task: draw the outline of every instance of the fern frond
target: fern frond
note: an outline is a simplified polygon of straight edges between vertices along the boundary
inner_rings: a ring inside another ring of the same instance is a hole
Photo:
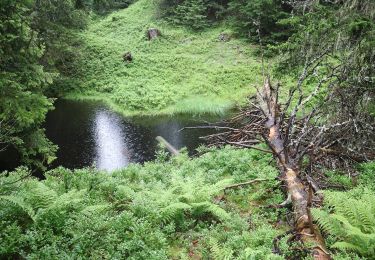
[[[53,204],[57,197],[57,196],[56,192],[51,189],[44,184],[40,182],[35,182],[25,198],[28,203],[36,210],[40,209],[44,209],[48,207],[52,204]]]
[[[223,209],[217,205],[213,203],[209,202],[202,202],[198,203],[191,203],[191,205],[196,215],[201,215],[205,213],[208,213],[215,218],[221,221],[225,221],[229,219],[230,219],[230,215]]]
[[[233,179],[224,179],[210,186],[210,191],[211,191],[210,195],[212,196],[217,194],[218,193],[219,193],[226,187],[231,184],[233,184]]]
[[[352,225],[347,218],[341,215],[335,214],[331,214],[330,216],[330,220],[336,220],[340,221],[343,225],[343,228],[347,231],[345,232],[350,232],[348,231],[355,233],[362,233],[360,229]]]
[[[212,215],[221,221],[226,221],[230,219],[230,215],[223,209],[219,206],[215,204],[212,204],[207,208],[207,212],[211,213]]]
[[[332,247],[342,250],[347,251],[353,251],[362,252],[362,248],[350,243],[346,242],[337,242],[333,244]]]
[[[3,200],[16,206],[22,209],[26,214],[29,217],[34,221],[35,219],[35,212],[32,207],[23,200],[23,198],[15,196],[0,196],[0,200]]]
[[[338,231],[337,228],[338,230],[337,224],[334,224],[330,217],[330,215],[326,212],[320,209],[314,208],[310,210],[311,211],[313,218],[318,224],[321,230],[327,233],[337,235]]]
[[[216,239],[211,238],[209,241],[210,249],[212,253],[213,259],[220,260],[228,260],[233,259],[233,250],[230,248],[221,247]]]
[[[357,212],[357,208],[355,207],[356,203],[356,201],[351,200],[347,200],[345,201],[341,201],[341,203],[335,206],[335,208],[336,212],[340,213],[346,217],[353,225],[357,225],[361,223],[358,221]]]
[[[71,190],[66,193],[64,193],[56,198],[55,199],[53,205],[50,206],[56,207],[61,206],[72,205],[80,203],[83,199],[84,196],[87,192],[87,190],[85,189],[78,190],[75,189]]]
[[[86,191],[85,189],[79,191],[75,190],[70,190],[70,191],[59,196],[58,196],[44,208],[39,208],[36,213],[34,219],[37,223],[43,219],[44,215],[51,211],[58,210],[66,208],[75,206],[81,202]],[[45,199],[45,203],[49,200]]]
[[[170,205],[166,207],[161,210],[161,221],[164,223],[170,222],[177,214],[191,209],[191,206],[188,204],[180,202],[178,202],[176,203],[170,204]]]
[[[178,200],[183,203],[187,203],[191,202],[195,200],[195,196],[191,193],[186,193],[177,197]]]
[[[349,192],[327,192],[328,196],[326,198],[329,205],[333,206],[334,210],[334,214],[330,214],[322,210],[314,209],[312,211],[313,216],[323,230],[328,233],[335,236],[338,241],[334,243],[333,247],[343,250],[356,252],[362,256],[373,256],[375,252],[375,232],[374,199],[375,195],[373,191],[360,189]]]
[[[371,206],[371,204],[364,203],[360,203],[356,208],[357,208],[357,214],[359,218],[359,224],[362,230],[367,233],[374,231],[375,223],[375,217],[372,213]]]
[[[89,206],[85,208],[80,212],[84,215],[88,217],[92,216],[97,215],[110,208],[110,205],[108,204],[101,204],[97,205]]]

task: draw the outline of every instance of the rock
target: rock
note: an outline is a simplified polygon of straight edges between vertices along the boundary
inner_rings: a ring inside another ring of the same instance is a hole
[[[148,40],[152,40],[160,36],[161,36],[161,34],[160,30],[159,30],[155,28],[151,28],[147,30],[147,36]]]
[[[123,54],[123,61],[126,62],[130,63],[133,59],[131,52],[127,52]]]
[[[221,33],[218,38],[220,41],[226,42],[230,41],[231,37],[228,33]]]

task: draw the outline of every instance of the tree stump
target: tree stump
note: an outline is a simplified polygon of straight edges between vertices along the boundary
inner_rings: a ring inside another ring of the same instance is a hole
[[[228,33],[221,33],[218,38],[220,42],[221,41],[226,42],[230,41],[231,37]]]
[[[133,58],[131,52],[127,52],[123,54],[123,61],[129,63],[133,60]]]
[[[159,30],[155,28],[151,28],[147,30],[147,36],[148,40],[152,40],[160,36],[161,36],[161,34],[160,30]]]

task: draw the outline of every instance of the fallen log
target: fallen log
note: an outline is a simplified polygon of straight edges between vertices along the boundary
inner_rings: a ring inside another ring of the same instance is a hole
[[[315,244],[315,246],[312,251],[313,258],[321,260],[331,259],[325,247],[324,242],[315,230],[314,226],[311,225],[312,221],[309,211],[308,198],[308,194],[305,187],[300,178],[300,171],[297,162],[291,159],[288,153],[288,149],[283,145],[286,143],[281,133],[280,124],[280,117],[281,113],[278,101],[277,93],[273,90],[269,78],[266,79],[262,92],[258,93],[257,101],[260,109],[267,119],[264,125],[266,130],[268,128],[268,135],[264,136],[267,144],[273,152],[277,162],[278,167],[280,171],[280,179],[285,184],[288,195],[291,197],[294,219],[294,228],[297,234],[299,234],[303,242],[311,242]]]
[[[255,149],[272,154],[280,173],[278,177],[290,199],[278,206],[291,205],[293,209],[294,221],[294,235],[302,241],[315,243],[312,253],[315,259],[331,259],[324,245],[324,241],[318,229],[314,226],[310,212],[311,203],[309,201],[321,202],[319,191],[320,187],[313,177],[322,168],[340,169],[348,172],[349,176],[355,175],[354,163],[373,160],[375,156],[375,120],[369,116],[367,110],[360,108],[358,100],[342,100],[342,89],[338,83],[335,69],[328,73],[319,70],[320,65],[330,56],[329,51],[312,56],[306,56],[305,65],[295,85],[288,88],[289,93],[283,101],[279,102],[280,85],[271,86],[270,79],[266,78],[262,89],[257,89],[257,95],[249,98],[249,105],[231,119],[225,122],[222,132],[203,137],[211,144],[217,146],[230,145]],[[304,88],[306,82],[315,88]],[[266,149],[256,144],[266,143]],[[341,107],[345,107],[344,111],[340,111]],[[309,165],[304,164],[307,160]]]
[[[172,155],[179,155],[179,151],[174,147],[167,141],[162,137],[161,136],[157,136],[156,139],[159,143],[163,145]]]

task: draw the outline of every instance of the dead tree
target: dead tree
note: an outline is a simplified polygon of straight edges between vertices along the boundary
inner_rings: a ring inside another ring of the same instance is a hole
[[[180,154],[180,152],[172,145],[162,137],[161,136],[157,136],[156,139],[159,143],[160,144],[166,148],[171,154],[171,155],[175,156]]]
[[[327,58],[328,51],[313,57],[307,57],[305,65],[296,85],[289,90],[289,94],[281,100],[280,86],[273,87],[269,77],[265,80],[263,88],[257,91],[257,95],[249,100],[249,106],[236,116],[227,122],[228,126],[207,126],[222,130],[219,133],[204,137],[213,145],[223,145],[227,144],[256,149],[273,154],[280,173],[279,178],[283,183],[291,200],[294,216],[294,230],[303,242],[313,242],[316,246],[311,250],[315,259],[330,259],[318,229],[314,226],[310,211],[312,193],[308,190],[313,188],[315,192],[319,189],[313,178],[306,173],[303,162],[309,160],[311,166],[338,167],[339,163],[344,163],[343,167],[347,167],[352,162],[364,161],[375,158],[374,119],[361,107],[366,107],[366,96],[362,92],[355,96],[354,89],[340,88],[340,76],[345,73],[340,66],[333,67],[327,72],[321,73],[320,68]],[[308,78],[312,78],[315,85],[314,90],[306,91],[304,85]],[[266,149],[256,144],[266,143]]]
[[[315,259],[328,259],[329,255],[324,247],[323,241],[310,215],[311,197],[320,188],[313,176],[320,168],[347,170],[351,174],[352,164],[359,162],[375,159],[375,118],[369,114],[369,109],[375,102],[374,75],[375,53],[372,48],[359,48],[359,40],[346,33],[345,26],[337,29],[333,28],[331,33],[323,32],[316,34],[301,32],[303,41],[287,47],[291,49],[286,62],[280,64],[288,68],[290,64],[301,71],[296,84],[287,91],[283,91],[279,85],[272,86],[269,77],[265,80],[263,88],[257,91],[257,95],[249,99],[249,105],[233,118],[226,122],[227,126],[205,126],[220,130],[219,133],[204,137],[213,145],[231,145],[256,149],[273,154],[280,173],[279,178],[283,183],[292,202],[294,217],[294,229],[302,241],[313,241],[316,245],[312,250]],[[374,16],[374,5],[372,0],[360,1],[331,1],[344,6],[338,14],[344,22],[347,15],[354,8],[370,18]],[[311,11],[316,0],[287,1],[302,13]]]
[[[305,186],[301,180],[301,170],[299,166],[300,155],[293,155],[290,150],[288,138],[291,135],[287,133],[292,131],[294,111],[289,119],[290,124],[284,128],[283,123],[285,117],[279,103],[278,93],[278,89],[273,89],[269,79],[267,79],[261,92],[258,92],[256,109],[253,113],[254,117],[250,131],[256,130],[254,137],[260,135],[267,144],[269,148],[274,155],[280,172],[280,180],[285,184],[287,191],[292,203],[295,223],[295,230],[304,242],[313,242],[316,246],[313,250],[313,255],[315,259],[330,259],[321,237],[317,233],[315,228],[311,223],[311,216],[309,212],[308,201],[308,193]],[[255,138],[254,142],[259,140]]]

